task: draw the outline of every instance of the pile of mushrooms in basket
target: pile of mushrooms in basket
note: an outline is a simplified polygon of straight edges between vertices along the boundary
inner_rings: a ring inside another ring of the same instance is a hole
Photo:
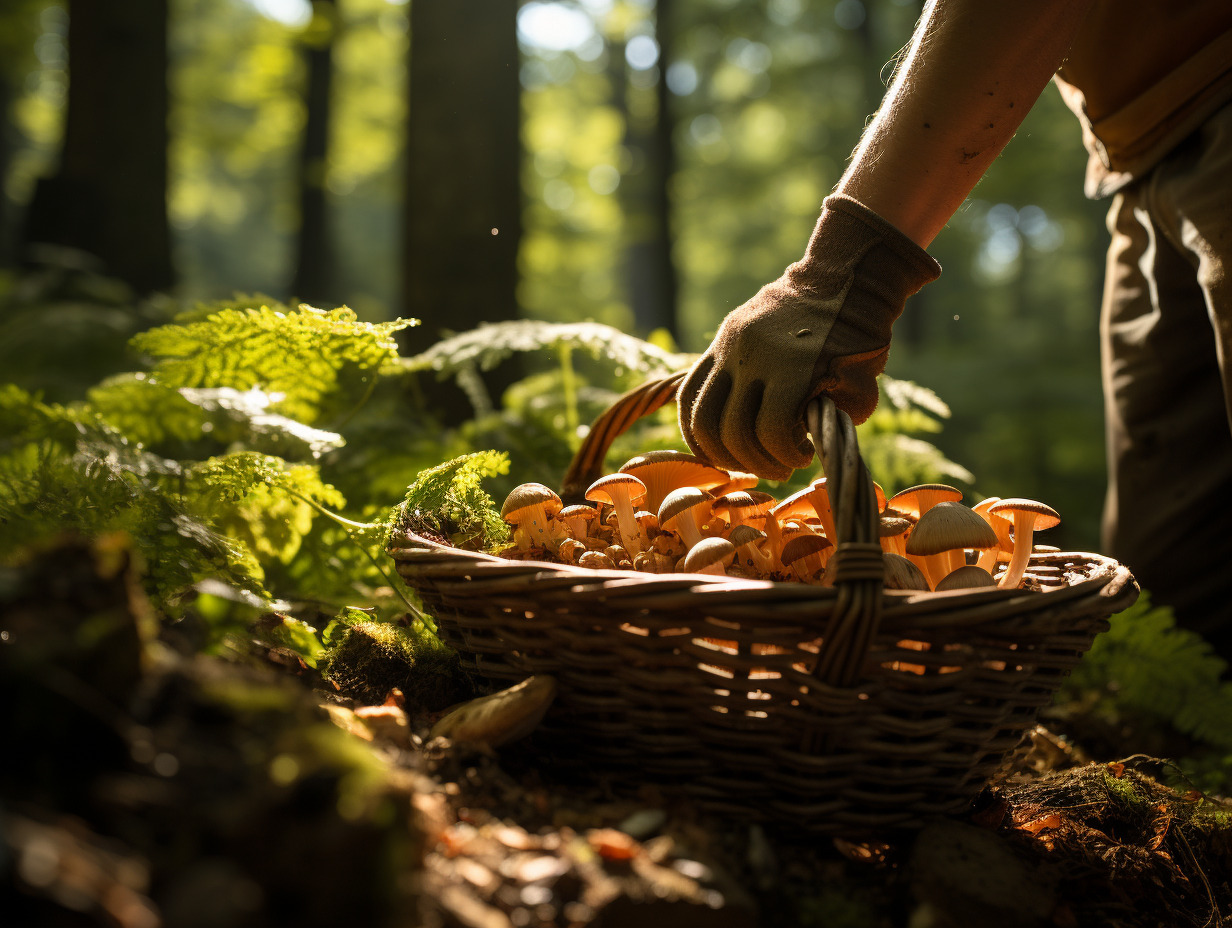
[[[561,498],[545,485],[530,483],[515,488],[504,502],[502,516],[513,528],[513,545],[498,553],[505,558],[554,561],[599,569],[621,569],[657,573],[699,573],[827,585],[826,565],[834,548],[835,529],[824,477],[781,501],[757,489],[757,476],[715,468],[684,452],[653,451],[638,456],[592,484],[584,495],[593,505],[562,506]],[[988,498],[971,508],[963,504],[961,491],[946,485],[930,484],[908,488],[887,499],[876,486],[887,589],[940,591],[982,587],[1035,588],[1035,578],[1027,570],[1035,532],[1059,525],[1059,514],[1044,503],[1018,498]]]

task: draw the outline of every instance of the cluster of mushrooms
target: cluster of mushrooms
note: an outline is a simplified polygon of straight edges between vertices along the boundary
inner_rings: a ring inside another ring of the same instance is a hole
[[[501,516],[513,529],[513,545],[498,553],[507,558],[554,561],[599,569],[622,569],[658,573],[685,572],[829,585],[825,567],[834,550],[835,526],[824,477],[783,501],[756,490],[757,476],[718,469],[682,451],[653,451],[632,458],[615,473],[600,478],[587,489],[585,498],[596,505],[563,506],[559,495],[535,482],[516,487],[503,504]],[[961,490],[931,483],[906,489],[889,498],[876,486],[886,588],[923,591],[989,587],[1016,589],[1022,586],[1035,531],[1059,525],[1059,515],[1047,505],[1029,500],[988,498],[971,509],[961,503]]]

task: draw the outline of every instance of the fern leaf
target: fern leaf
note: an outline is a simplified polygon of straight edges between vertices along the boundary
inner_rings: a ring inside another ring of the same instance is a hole
[[[446,534],[459,545],[467,546],[492,547],[508,540],[508,528],[501,518],[492,499],[481,487],[481,479],[507,474],[509,467],[508,454],[496,451],[482,451],[464,455],[421,472],[407,489],[405,499],[395,511],[392,521],[394,530],[412,520],[428,522],[432,527]]]
[[[650,376],[662,375],[687,367],[696,356],[671,351],[623,332],[613,327],[593,322],[567,323],[552,323],[535,320],[517,320],[482,325],[475,329],[446,338],[425,351],[402,362],[406,369],[412,371],[435,371],[440,377],[453,376],[471,367],[487,371],[515,353],[547,349],[554,350],[566,345],[588,351],[594,358],[605,360],[621,369]]]
[[[171,388],[229,388],[243,392],[256,388],[279,396],[277,411],[295,420],[311,424],[321,418],[337,393],[366,382],[398,358],[394,332],[417,322],[406,318],[378,324],[363,323],[346,307],[325,311],[303,305],[287,313],[270,307],[219,310],[202,319],[155,328],[134,337],[130,347],[154,360],[152,376],[156,382]]]
[[[1225,751],[1232,751],[1232,683],[1221,679],[1227,666],[1200,635],[1177,627],[1171,608],[1152,606],[1145,591],[1133,606],[1112,618],[1110,630],[1097,637],[1092,647],[1064,685],[1062,695],[1074,700],[1084,691],[1100,693],[1115,708],[1128,709],[1173,726],[1177,730]]]

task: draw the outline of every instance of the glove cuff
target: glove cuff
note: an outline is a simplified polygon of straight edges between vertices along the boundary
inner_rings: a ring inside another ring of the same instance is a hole
[[[873,275],[900,292],[903,300],[940,276],[941,267],[928,253],[889,222],[857,200],[844,194],[832,194],[823,200],[822,211],[801,264],[807,273],[811,271],[866,274]]]

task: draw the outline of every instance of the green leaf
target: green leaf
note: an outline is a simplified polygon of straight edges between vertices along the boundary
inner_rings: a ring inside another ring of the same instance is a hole
[[[535,320],[519,320],[481,325],[473,330],[446,338],[425,351],[401,362],[410,371],[436,371],[440,377],[454,376],[468,369],[489,370],[515,353],[547,349],[557,350],[564,346],[587,351],[596,359],[605,360],[622,371],[639,372],[647,377],[665,375],[688,367],[696,356],[672,351],[627,334],[613,327],[594,322],[552,323]]]
[[[392,523],[397,527],[411,520],[423,520],[447,535],[459,546],[491,548],[508,540],[509,531],[492,499],[480,486],[482,478],[499,476],[508,472],[509,460],[505,452],[482,451],[464,455],[421,472],[407,489],[405,499],[395,512]]]
[[[345,307],[327,311],[303,305],[289,311],[268,307],[218,310],[201,319],[158,327],[135,336],[130,347],[153,359],[152,379],[170,388],[230,388],[243,393],[256,388],[268,394],[280,413],[310,425],[338,407],[338,393],[361,393],[367,383],[398,357],[394,332],[417,323],[406,318],[377,324],[360,322],[353,311]]]

